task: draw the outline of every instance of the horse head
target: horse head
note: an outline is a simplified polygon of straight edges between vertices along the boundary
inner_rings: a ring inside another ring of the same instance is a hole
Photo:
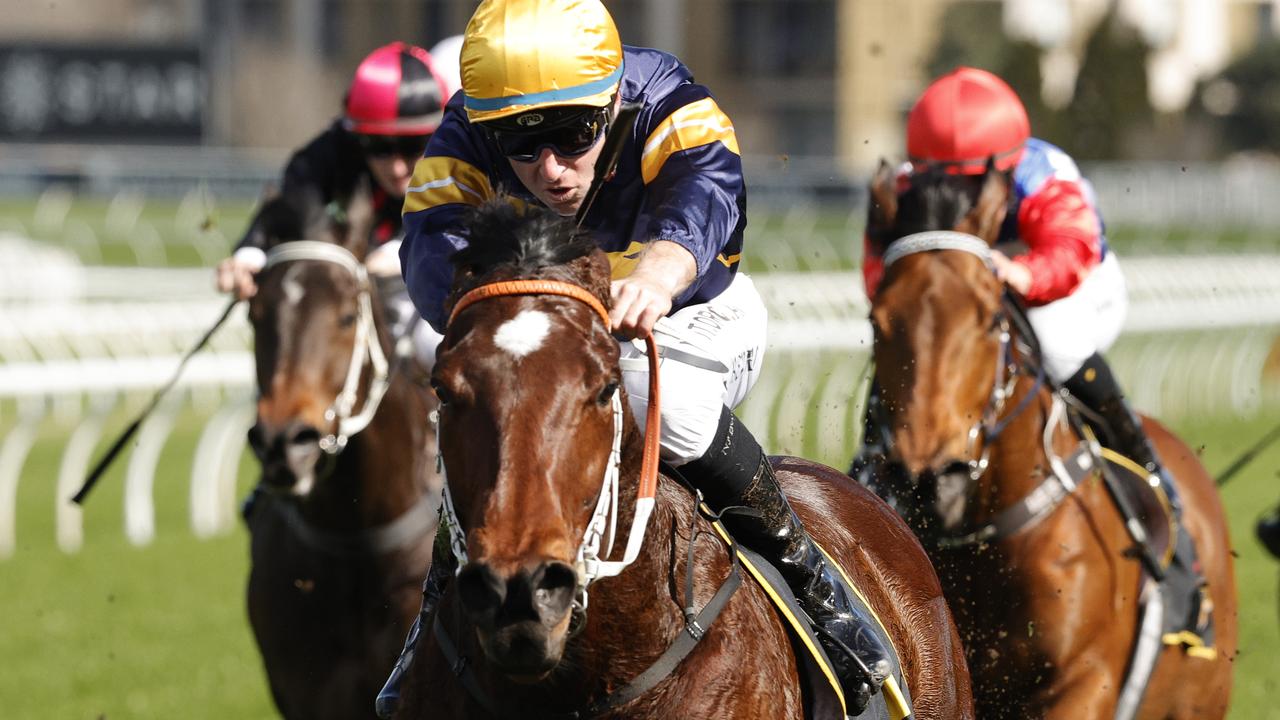
[[[465,232],[469,246],[452,257],[457,271],[449,304],[452,314],[431,379],[440,400],[440,448],[448,476],[449,504],[456,520],[455,553],[464,545],[466,554],[456,585],[465,619],[472,625],[487,660],[498,671],[522,683],[546,677],[560,662],[570,631],[572,608],[583,603],[586,582],[579,571],[584,536],[617,468],[619,448],[630,456],[639,434],[621,396],[618,346],[603,317],[609,302],[609,265],[604,255],[567,220],[538,209],[521,210],[500,199],[476,210]],[[517,279],[557,280],[562,288],[582,288],[585,298],[551,294],[500,294],[472,304],[464,299],[471,289]]]
[[[983,428],[993,412],[993,399],[1001,393],[1008,330],[1002,304],[1002,285],[992,271],[987,254],[1005,216],[1009,194],[1009,178],[989,165],[983,176],[963,176],[934,171],[915,173],[903,189],[891,168],[883,162],[872,183],[869,228],[890,242],[885,253],[885,274],[871,308],[876,372],[889,441],[889,479],[893,493],[915,500],[904,509],[919,528],[938,523],[943,530],[954,530],[960,523],[975,489],[975,473],[985,464]]]
[[[258,291],[249,303],[249,318],[254,329],[256,374],[259,393],[256,424],[249,431],[249,444],[263,467],[262,485],[268,489],[305,496],[313,489],[322,456],[341,450],[351,430],[349,422],[356,407],[371,410],[369,396],[380,393],[378,374],[385,381],[386,339],[370,296],[373,292],[362,265],[372,221],[372,206],[367,188],[358,188],[347,207],[339,212],[327,209],[317,196],[275,196],[265,201],[253,231],[268,260],[257,276]]]

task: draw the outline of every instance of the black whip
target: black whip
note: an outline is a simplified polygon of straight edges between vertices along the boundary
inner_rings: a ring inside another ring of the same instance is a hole
[[[1256,443],[1239,456],[1233,463],[1220,473],[1216,479],[1216,484],[1221,487],[1254,459],[1259,454],[1278,439],[1280,439],[1280,426],[1276,426]]]
[[[606,134],[601,152],[596,161],[594,168],[594,175],[585,197],[575,216],[575,224],[580,227],[605,181],[614,170],[620,158],[622,148],[634,122],[643,106],[639,103],[625,103],[621,105]]]
[[[162,397],[176,383],[189,360],[206,345],[215,332],[222,326],[238,303],[238,299],[233,298],[217,320],[185,355],[172,376],[155,394],[147,406],[114,442],[88,475],[82,486],[70,500],[80,506],[97,482],[139,428],[142,423],[154,410]]]

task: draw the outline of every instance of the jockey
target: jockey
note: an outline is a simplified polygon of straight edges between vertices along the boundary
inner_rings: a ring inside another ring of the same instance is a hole
[[[1066,389],[1104,421],[1114,449],[1141,464],[1166,495],[1176,519],[1181,517],[1180,496],[1102,354],[1118,338],[1127,309],[1126,287],[1115,253],[1109,248],[1093,188],[1065,151],[1031,136],[1025,108],[1013,90],[999,78],[983,70],[961,67],[933,82],[919,98],[907,117],[908,160],[899,183],[909,182],[910,173],[931,170],[963,175],[982,175],[992,158],[996,169],[1010,175],[1011,202],[997,242],[1021,241],[1028,251],[1012,258],[993,249],[992,258],[997,275],[1027,302],[1029,320],[1039,342],[1045,372],[1055,385]],[[883,242],[871,229],[864,238],[863,276],[868,297],[874,297],[883,273]],[[1179,531],[1172,571],[1182,570],[1190,585],[1203,583],[1189,533]],[[877,446],[881,432],[873,416],[879,401],[873,388],[863,450],[854,467],[867,467],[882,448]],[[1198,613],[1199,597],[1196,592],[1191,610]]]
[[[383,305],[389,317],[393,337],[402,338],[411,332],[415,354],[428,371],[434,363],[434,350],[441,338],[425,323],[417,319],[400,275],[399,250],[402,235],[401,206],[416,162],[439,125],[445,102],[461,83],[441,70],[450,66],[446,61],[437,65],[426,50],[400,42],[394,42],[371,52],[359,65],[346,95],[343,115],[291,157],[284,171],[280,192],[287,197],[317,196],[325,203],[345,203],[355,189],[365,183],[371,187],[375,221],[365,262],[370,274],[377,280]],[[256,294],[255,273],[263,267],[266,258],[259,217],[255,217],[232,255],[216,267],[216,287],[244,300]]]
[[[453,282],[449,256],[466,244],[459,232],[464,213],[504,189],[516,202],[541,203],[562,216],[573,216],[581,206],[612,118],[623,101],[643,103],[635,128],[625,137],[621,160],[585,218],[584,226],[608,255],[613,270],[611,328],[620,338],[623,376],[634,416],[644,424],[649,375],[640,339],[652,333],[663,350],[661,455],[700,489],[712,507],[747,506],[758,513],[727,515],[724,520],[738,539],[776,564],[816,626],[844,687],[851,715],[862,708],[888,672],[887,652],[866,628],[875,620],[859,614],[839,571],[826,563],[781,491],[761,446],[732,412],[759,376],[766,337],[766,310],[750,279],[738,271],[745,224],[745,190],[735,130],[706,88],[696,83],[679,59],[660,51],[621,45],[615,24],[600,0],[483,0],[467,26],[461,60],[463,93],[452,99],[424,160],[418,164],[405,204],[406,239],[400,251],[406,279],[418,311],[441,333],[445,328],[445,300]],[[390,714],[398,700],[399,681],[412,658],[416,629],[378,700],[379,714]],[[422,617],[426,618],[450,574],[448,560],[439,557],[427,579]]]

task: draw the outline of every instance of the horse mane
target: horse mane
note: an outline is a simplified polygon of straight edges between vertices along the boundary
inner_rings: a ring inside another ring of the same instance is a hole
[[[286,193],[275,192],[265,197],[255,216],[254,223],[249,232],[255,246],[268,249],[285,242],[312,238],[318,236],[325,220],[325,207],[316,193],[303,191]]]
[[[898,197],[895,238],[919,232],[954,228],[976,207],[986,175],[958,175],[946,173],[936,168],[930,168],[911,175],[909,187]]]
[[[560,216],[543,207],[525,204],[518,207],[505,196],[499,195],[471,211],[464,220],[463,234],[468,244],[449,258],[458,272],[480,278],[498,271],[515,276],[543,275],[545,270],[567,265],[594,252],[597,247],[588,234],[578,229],[572,218]]]

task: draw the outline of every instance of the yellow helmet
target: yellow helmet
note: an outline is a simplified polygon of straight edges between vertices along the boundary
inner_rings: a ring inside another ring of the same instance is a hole
[[[465,109],[471,122],[482,122],[516,115],[532,109],[571,105],[603,107],[609,104],[618,87],[622,72],[622,47],[615,24],[600,0],[483,0],[467,25],[460,60]]]

